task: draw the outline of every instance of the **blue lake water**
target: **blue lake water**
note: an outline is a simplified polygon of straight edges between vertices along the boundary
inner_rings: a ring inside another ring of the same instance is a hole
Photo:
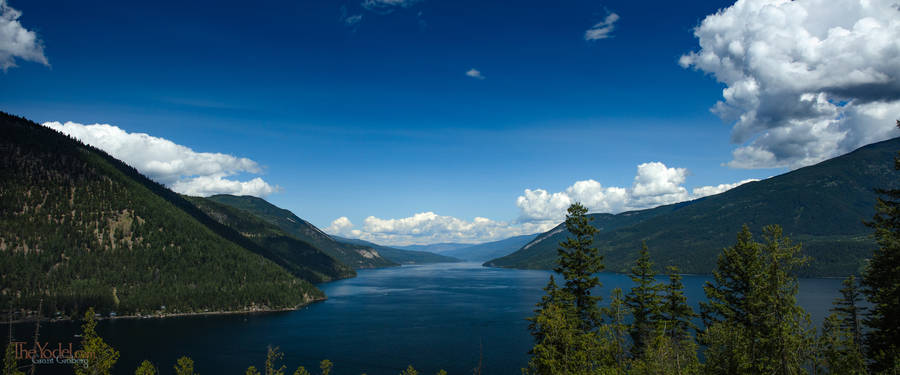
[[[122,354],[114,374],[132,374],[142,359],[148,359],[160,368],[162,374],[170,374],[176,358],[187,354],[195,360],[197,373],[206,374],[242,374],[249,365],[263,367],[267,345],[281,347],[288,375],[300,364],[318,374],[318,361],[326,358],[335,363],[333,374],[397,374],[410,363],[423,374],[433,374],[443,368],[451,374],[470,374],[481,358],[485,374],[518,374],[527,362],[527,352],[533,343],[525,321],[542,295],[551,272],[487,268],[473,263],[414,266],[359,271],[358,277],[320,285],[330,299],[293,312],[158,319],[126,319],[100,322],[98,332]],[[819,325],[839,292],[841,279],[801,279],[798,301],[812,316]],[[81,330],[77,324],[61,323],[41,327],[41,340],[53,343],[73,341],[72,335]],[[627,291],[631,283],[626,275],[604,273],[599,275],[604,287],[599,292],[607,303],[610,290],[618,286]],[[710,277],[686,275],[684,279],[686,294],[693,305],[704,299],[702,284]],[[21,339],[33,335],[33,324],[14,325],[14,337]],[[40,365],[38,374],[71,373],[71,369],[63,366]]]

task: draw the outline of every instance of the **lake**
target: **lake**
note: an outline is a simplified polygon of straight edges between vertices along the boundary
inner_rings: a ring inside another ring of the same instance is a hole
[[[401,267],[358,271],[358,277],[320,285],[330,299],[292,312],[157,319],[125,319],[99,322],[98,333],[121,353],[114,374],[132,374],[142,359],[149,359],[166,374],[172,373],[174,361],[183,354],[195,359],[195,370],[201,374],[242,374],[249,365],[263,367],[267,345],[279,346],[289,375],[301,364],[317,375],[319,361],[326,358],[335,363],[333,374],[397,374],[410,363],[424,375],[444,369],[451,374],[471,374],[481,359],[484,374],[518,374],[527,361],[527,352],[533,343],[525,321],[542,295],[551,272],[487,268],[470,262]],[[819,325],[841,287],[841,279],[801,279],[798,300]],[[41,326],[41,340],[52,343],[73,341],[81,326],[71,322]],[[626,275],[604,273],[599,275],[603,287],[599,294],[607,303],[610,290],[618,286],[627,291],[631,283]],[[689,300],[695,307],[704,297],[701,285],[710,277],[686,275],[683,280]],[[71,368],[58,365],[40,365],[38,374],[71,374]],[[20,339],[33,335],[33,324],[16,324],[13,335]]]

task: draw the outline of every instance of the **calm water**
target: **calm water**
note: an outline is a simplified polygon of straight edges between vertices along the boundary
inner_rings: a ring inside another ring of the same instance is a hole
[[[195,360],[197,371],[202,374],[242,374],[249,365],[263,366],[267,345],[280,346],[290,375],[298,365],[318,369],[318,361],[326,358],[335,363],[333,374],[397,374],[410,363],[424,374],[433,374],[442,368],[453,374],[471,374],[481,356],[485,374],[518,374],[527,361],[526,353],[532,343],[524,318],[530,315],[549,277],[550,272],[485,268],[477,264],[440,264],[360,271],[357,278],[320,285],[330,299],[298,311],[267,314],[105,321],[98,325],[98,332],[122,354],[115,370],[115,374],[132,374],[142,359],[149,359],[166,374],[172,373],[172,365],[179,356],[187,354]],[[800,282],[799,303],[810,312],[817,325],[824,318],[841,285],[839,279],[805,279]],[[76,324],[66,323],[42,327],[42,341],[69,342],[79,329]],[[707,276],[685,276],[686,295],[694,306],[703,298],[702,285]],[[604,286],[600,294],[608,301],[609,291],[615,287],[629,288],[630,280],[624,275],[600,274]],[[40,374],[72,373],[70,368],[45,365],[37,367]],[[33,325],[14,325],[14,337],[20,338],[32,336]]]

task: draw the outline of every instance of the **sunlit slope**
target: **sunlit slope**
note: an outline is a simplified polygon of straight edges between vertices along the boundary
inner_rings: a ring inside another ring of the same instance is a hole
[[[593,225],[601,229],[595,240],[604,255],[608,271],[625,271],[636,257],[641,241],[646,239],[656,266],[675,265],[689,273],[708,273],[712,271],[717,255],[722,248],[731,245],[742,225],[747,224],[757,234],[766,224],[780,224],[791,238],[803,244],[804,253],[813,259],[803,273],[807,276],[840,276],[858,272],[874,246],[870,230],[863,223],[874,215],[875,187],[899,187],[900,177],[893,169],[893,159],[900,146],[899,138],[868,145],[848,154],[764,180],[743,185],[723,193],[688,202],[617,214],[593,214]],[[557,246],[568,234],[561,225],[529,243],[513,254],[489,261],[485,265],[515,268],[553,268]]]
[[[314,285],[295,277],[271,261],[235,243],[242,240],[240,234],[214,221],[180,196],[143,176],[134,169],[101,151],[23,118],[0,113],[0,282],[0,305],[35,310],[42,298],[44,312],[71,314],[92,305],[104,312],[114,310],[120,314],[155,311],[166,305],[166,312],[188,312],[205,310],[292,307],[324,296]]]
[[[398,264],[383,257],[376,250],[363,246],[338,242],[316,227],[288,210],[280,208],[260,198],[249,196],[215,195],[207,198],[213,201],[227,205],[247,211],[268,222],[277,226],[293,237],[308,243],[345,264],[356,269],[396,266]]]
[[[325,282],[355,276],[357,272],[311,245],[289,235],[275,225],[265,221],[246,211],[199,197],[185,197],[212,218],[221,223],[235,230],[265,251],[266,257],[272,260],[296,276],[315,283]]]

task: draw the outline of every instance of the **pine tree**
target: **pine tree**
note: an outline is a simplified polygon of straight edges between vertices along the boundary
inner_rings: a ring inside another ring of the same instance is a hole
[[[877,372],[900,369],[900,326],[897,322],[900,316],[900,189],[876,189],[879,194],[876,204],[876,213],[871,222],[865,223],[875,230],[874,236],[879,246],[875,250],[863,277],[862,283],[864,287],[863,291],[872,307],[864,322],[870,328],[865,335],[866,354],[870,361],[872,371]],[[897,156],[894,164],[895,170],[900,170],[900,156]],[[900,119],[896,124],[900,128]]]
[[[752,293],[753,281],[763,273],[759,244],[753,241],[752,234],[745,224],[737,236],[736,245],[726,248],[718,255],[716,268],[713,272],[713,282],[707,281],[703,287],[708,301],[700,303],[702,320],[707,327],[718,322],[734,322],[746,326],[751,326],[750,316],[756,314],[748,304],[747,299]]]
[[[183,356],[178,359],[174,368],[176,375],[194,375],[194,363],[192,359],[185,356]]]
[[[418,371],[414,369],[412,365],[409,365],[405,370],[400,373],[400,375],[418,375],[419,373]]]
[[[843,288],[840,290],[841,296],[833,302],[834,306],[831,310],[840,320],[840,327],[848,331],[852,335],[853,343],[857,347],[857,351],[862,352],[862,340],[861,317],[864,315],[867,308],[860,305],[862,298],[855,276],[851,275],[842,282]]]
[[[265,364],[265,375],[284,375],[284,371],[286,367],[284,365],[277,367],[277,361],[283,359],[283,353],[280,352],[278,347],[273,347],[269,346],[267,350],[267,356]]]
[[[18,369],[18,361],[16,360],[14,344],[11,342],[6,345],[4,360],[3,363],[3,375],[24,375],[26,374]]]
[[[560,289],[556,283],[552,274],[547,285],[544,289],[545,293],[542,297],[540,302],[536,304],[537,308],[534,310],[535,316],[526,318],[529,322],[529,329],[536,343],[541,342],[544,338],[545,334],[537,322],[537,317],[541,315],[549,306],[554,305],[563,308],[569,307],[567,313],[575,312],[571,309],[572,303],[572,297]],[[529,354],[533,354],[530,350]]]
[[[627,346],[628,326],[626,318],[629,314],[629,310],[624,301],[623,293],[621,288],[614,288],[611,293],[610,304],[604,309],[604,313],[609,323],[605,324],[601,327],[601,331],[607,338],[606,352],[608,352],[611,360],[608,366],[623,370],[627,369],[629,364],[627,356],[629,349]]]
[[[601,312],[598,304],[602,297],[591,296],[591,289],[600,286],[599,278],[593,275],[603,270],[602,258],[597,248],[593,247],[593,236],[598,230],[589,224],[592,219],[586,216],[587,209],[579,203],[575,203],[568,208],[568,214],[565,222],[566,228],[571,236],[559,244],[558,255],[558,265],[554,270],[563,275],[566,281],[562,290],[573,298],[576,313],[580,319],[582,329],[588,331],[593,330],[600,326],[602,322]]]
[[[632,314],[633,320],[629,332],[633,343],[631,352],[634,357],[638,357],[645,347],[647,342],[652,339],[661,311],[660,285],[655,281],[655,274],[646,243],[643,243],[639,256],[631,270],[630,277],[635,284],[625,298],[625,302]]]
[[[684,288],[679,270],[676,266],[667,267],[669,282],[663,287],[662,304],[660,319],[665,326],[664,332],[669,338],[678,342],[689,339],[691,329],[696,330],[697,328],[692,319],[698,316],[688,304],[686,296],[684,294]]]
[[[823,370],[831,374],[866,374],[866,368],[864,359],[850,329],[846,328],[843,321],[837,313],[831,313],[823,323],[823,332],[819,339],[817,350],[820,361],[819,365],[825,368]]]
[[[299,366],[295,371],[293,374],[294,375],[310,375],[310,374],[303,366]]]
[[[148,360],[144,360],[136,370],[134,375],[156,375],[157,371],[156,367],[150,362]]]
[[[329,360],[325,359],[320,362],[321,375],[329,375],[333,367],[333,363]]]
[[[86,363],[76,365],[75,370],[76,375],[108,375],[119,358],[119,352],[114,349],[103,341],[96,332],[96,322],[94,318],[95,313],[93,308],[89,308],[85,315],[82,327],[82,349],[89,359]]]

